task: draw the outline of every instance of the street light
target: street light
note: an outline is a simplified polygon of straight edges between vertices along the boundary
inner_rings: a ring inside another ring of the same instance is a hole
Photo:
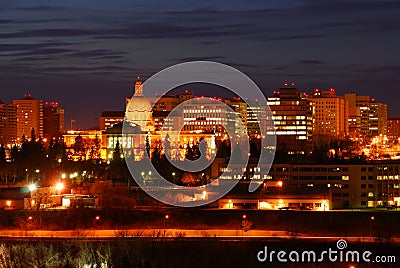
[[[96,221],[99,221],[100,220],[100,216],[97,215],[94,219],[93,223],[94,229],[95,231],[96,225]]]
[[[29,191],[33,192],[33,190],[34,192],[37,188],[36,184],[33,183],[28,186]]]
[[[370,228],[369,232],[370,230],[370,239],[372,239],[372,225],[375,220],[375,218],[376,217],[372,216],[370,218],[370,223],[369,228],[370,226],[369,230]]]
[[[167,215],[169,214],[165,215],[164,220],[164,236],[166,232],[166,220],[170,219],[169,218],[169,215]]]
[[[61,194],[62,189],[63,191],[64,186],[65,185],[61,182],[59,182],[55,185],[55,189]]]

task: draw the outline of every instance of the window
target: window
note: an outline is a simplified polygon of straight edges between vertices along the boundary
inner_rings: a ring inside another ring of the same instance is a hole
[[[361,176],[361,180],[366,180],[366,176]]]
[[[366,172],[366,167],[362,167],[361,170],[361,172]]]
[[[373,167],[368,167],[368,172],[373,172]]]
[[[364,191],[362,194],[361,192],[361,197],[366,197],[367,195],[366,191],[365,193]]]
[[[361,206],[366,206],[367,204],[367,202],[365,201],[361,201]]]
[[[375,187],[374,186],[373,184],[368,184],[368,188],[370,189]]]
[[[361,188],[364,189],[366,188],[366,184],[361,184]]]
[[[368,176],[368,180],[373,180],[373,176]]]

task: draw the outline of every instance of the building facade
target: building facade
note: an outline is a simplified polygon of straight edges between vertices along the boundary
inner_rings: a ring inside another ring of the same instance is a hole
[[[49,102],[51,103],[46,102],[44,106],[44,137],[49,139],[62,137],[64,133],[64,123],[65,125],[64,116],[64,109],[60,106],[58,102]]]
[[[12,104],[0,103],[0,144],[6,145],[7,144],[14,144],[17,140],[17,113],[16,106]]]
[[[223,179],[243,179],[241,180],[260,179],[265,180],[264,183],[271,181],[282,181],[282,194],[293,188],[297,189],[297,194],[309,192],[324,193],[325,199],[330,200],[329,209],[369,208],[392,208],[400,206],[400,161],[373,161],[356,164],[347,163],[343,164],[316,164],[312,165],[294,164],[273,164],[267,173],[268,167],[261,165],[258,166],[249,164],[246,171],[233,169],[227,170],[227,164],[222,161],[216,161],[213,164],[211,177],[216,178],[225,172]]]
[[[267,134],[267,135],[271,135],[275,134],[277,138],[277,150],[282,150],[287,152],[290,154],[307,154],[311,152],[313,144],[312,137],[313,126],[312,111],[312,102],[299,92],[298,88],[292,87],[286,87],[274,92],[274,96],[267,98],[267,102],[272,112],[272,116],[275,126],[275,131]]]
[[[315,89],[314,93],[308,98],[312,101],[313,107],[313,136],[317,135],[322,136],[327,136],[330,138],[344,139],[347,136],[349,131],[348,124],[348,105],[347,101],[337,96],[335,91],[332,87],[329,91],[320,91],[319,89]]]
[[[112,127],[116,124],[123,122],[125,117],[125,111],[104,111],[101,115],[99,119],[100,123],[100,131],[104,131],[107,129]]]
[[[31,94],[26,94],[23,100],[13,100],[13,104],[16,106],[17,112],[17,140],[19,140],[24,136],[28,138],[31,136],[32,129],[34,129],[37,137],[43,137],[44,131],[44,126],[43,121],[44,117],[43,110],[43,101],[34,99]]]
[[[387,136],[392,139],[399,138],[400,136],[400,117],[389,117],[387,123]]]
[[[347,100],[349,107],[349,132],[350,136],[355,137],[363,136],[364,137],[372,137],[380,134],[385,135],[387,131],[387,105],[385,104],[379,103],[374,99],[369,96],[359,96],[354,93],[344,94],[344,99]]]

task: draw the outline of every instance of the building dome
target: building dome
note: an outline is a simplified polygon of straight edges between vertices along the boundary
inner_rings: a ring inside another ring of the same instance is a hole
[[[150,129],[152,111],[152,106],[150,100],[144,96],[143,91],[143,86],[139,75],[135,85],[135,92],[133,97],[129,100],[127,104],[126,115],[126,120],[132,123],[140,126],[143,131]]]

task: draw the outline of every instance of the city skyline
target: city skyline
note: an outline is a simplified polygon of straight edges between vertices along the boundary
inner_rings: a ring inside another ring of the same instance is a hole
[[[159,2],[101,1],[80,3],[73,1],[53,1],[44,0],[39,2],[15,1],[0,4],[2,15],[0,34],[2,41],[0,55],[2,59],[0,81],[2,102],[20,99],[26,93],[31,93],[35,98],[60,102],[66,110],[66,120],[78,118],[76,128],[89,128],[98,124],[98,118],[103,110],[118,110],[123,108],[123,99],[133,94],[133,86],[136,76],[140,74],[144,80],[159,71],[174,64],[195,60],[209,60],[228,64],[244,72],[258,84],[266,96],[285,82],[295,81],[301,90],[311,91],[316,88],[324,89],[335,88],[340,96],[347,92],[355,92],[359,95],[369,95],[389,105],[389,115],[400,115],[400,108],[397,104],[398,94],[392,87],[400,83],[398,75],[399,67],[396,62],[396,53],[400,39],[399,30],[400,21],[397,15],[400,5],[399,1],[326,1],[317,3],[312,1],[256,1],[249,4],[243,1],[217,2]]]

